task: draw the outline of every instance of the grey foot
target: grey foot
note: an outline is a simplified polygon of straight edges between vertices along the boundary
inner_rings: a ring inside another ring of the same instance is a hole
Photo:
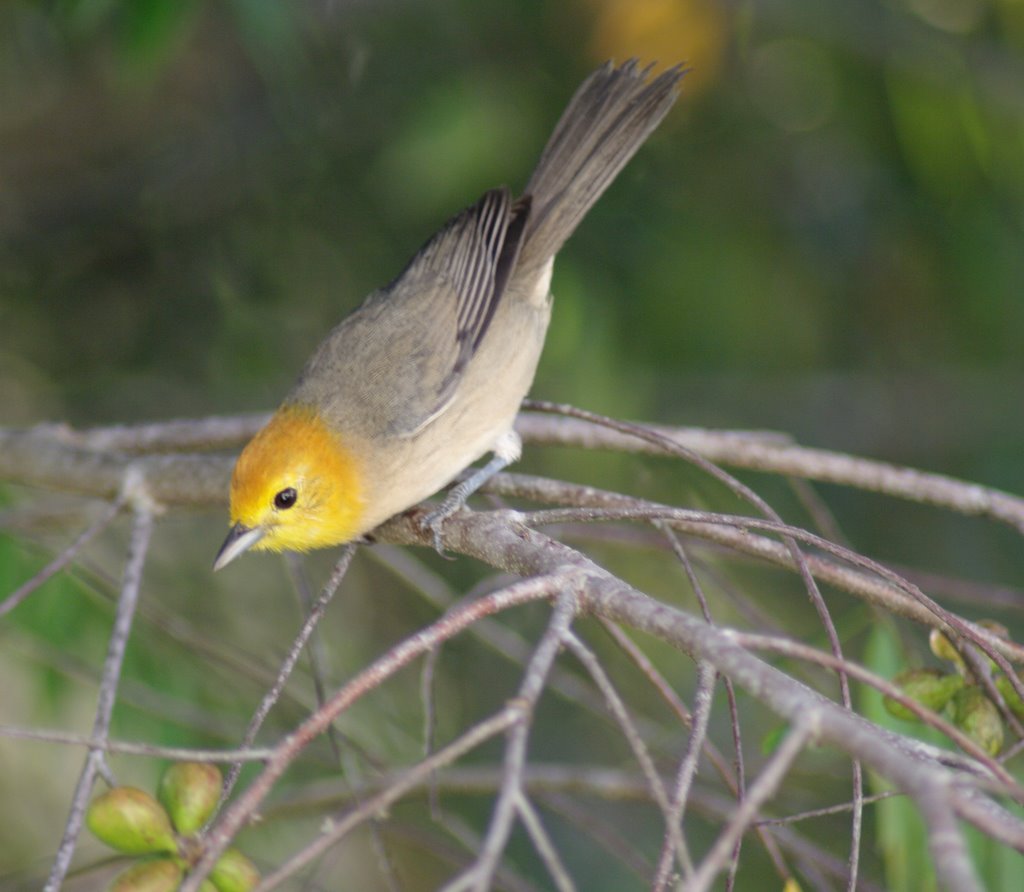
[[[421,527],[432,534],[434,550],[445,559],[451,559],[444,551],[441,535],[445,521],[458,512],[465,505],[465,497],[456,491],[452,491],[439,506],[423,517],[420,523]]]

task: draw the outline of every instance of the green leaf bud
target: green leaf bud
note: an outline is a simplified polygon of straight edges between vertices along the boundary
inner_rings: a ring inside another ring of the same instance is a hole
[[[176,892],[183,877],[183,867],[172,858],[152,858],[135,864],[117,876],[107,892]]]
[[[959,675],[944,673],[937,669],[922,668],[907,670],[898,674],[892,681],[905,695],[924,706],[936,712],[941,711],[964,684],[963,678]],[[886,710],[895,717],[916,722],[919,718],[905,706],[894,699],[886,697],[883,701]]]
[[[166,811],[154,798],[144,791],[133,787],[121,786],[112,789],[93,800],[86,814],[86,824],[96,837],[113,848],[126,854],[177,853],[176,838]]]
[[[179,762],[170,765],[163,775],[157,791],[158,799],[166,809],[174,826],[179,833],[186,835],[193,834],[200,830],[212,814],[220,798],[222,787],[221,773],[214,764],[194,762]]]
[[[1004,728],[997,708],[978,686],[968,686],[959,691],[953,699],[955,724],[992,756],[997,755],[1002,748],[1004,737]]]
[[[218,892],[248,892],[256,886],[260,879],[260,874],[251,860],[236,849],[227,849],[218,861],[210,874],[210,878]]]

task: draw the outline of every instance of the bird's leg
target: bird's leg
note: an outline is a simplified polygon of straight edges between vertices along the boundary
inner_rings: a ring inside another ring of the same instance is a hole
[[[435,550],[443,556],[444,552],[441,540],[441,530],[445,521],[463,507],[468,498],[496,474],[501,471],[520,457],[522,444],[519,435],[510,430],[501,436],[495,444],[493,457],[483,466],[475,470],[466,478],[454,486],[440,505],[424,517],[420,524],[431,531]]]

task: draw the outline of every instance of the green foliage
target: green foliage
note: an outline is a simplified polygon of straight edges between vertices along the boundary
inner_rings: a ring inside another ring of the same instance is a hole
[[[894,685],[900,689],[903,694],[931,710],[941,712],[954,696],[964,685],[964,678],[958,674],[944,674],[940,670],[919,668],[902,671],[892,679]],[[917,721],[917,716],[907,707],[893,699],[885,698],[883,703],[888,712],[895,717],[906,720]]]

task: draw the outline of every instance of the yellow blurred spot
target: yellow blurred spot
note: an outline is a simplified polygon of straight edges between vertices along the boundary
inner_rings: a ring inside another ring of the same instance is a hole
[[[686,95],[692,95],[712,85],[720,69],[728,35],[727,17],[719,0],[585,0],[595,10],[593,31],[588,49],[597,62],[611,58],[620,61],[633,56],[646,61],[656,61],[667,67],[683,61],[692,71],[686,78]]]
[[[795,879],[791,878],[788,878],[785,883],[783,888],[783,892],[801,892],[801,888]]]

